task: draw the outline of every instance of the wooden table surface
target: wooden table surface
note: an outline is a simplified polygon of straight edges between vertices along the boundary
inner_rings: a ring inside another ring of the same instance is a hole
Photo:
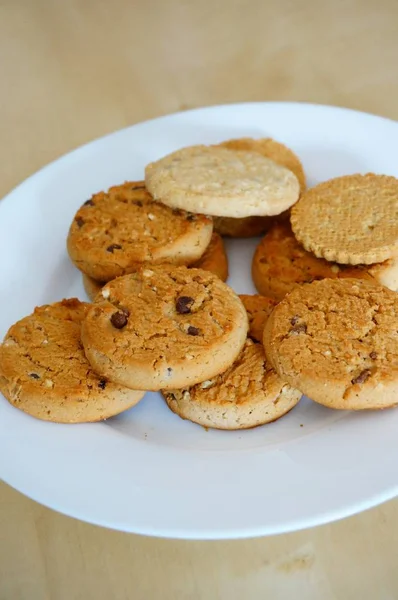
[[[0,0],[0,192],[1,196],[40,167],[73,148],[96,137],[147,118],[192,107],[240,101],[295,100],[342,105],[398,119],[398,3],[393,0],[277,0],[198,0],[112,0]],[[110,531],[76,521],[35,504],[7,486],[0,483],[0,600],[234,599],[391,600],[398,598],[398,571],[395,564],[398,539],[398,505],[397,500],[338,523],[279,537],[229,542],[193,542],[152,539]]]

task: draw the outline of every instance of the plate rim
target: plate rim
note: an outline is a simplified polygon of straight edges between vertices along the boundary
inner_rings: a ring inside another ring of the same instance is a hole
[[[6,201],[8,201],[8,197],[38,175],[55,164],[60,162],[67,157],[98,142],[103,141],[119,133],[126,131],[135,127],[152,123],[178,115],[193,114],[199,112],[211,111],[215,109],[223,109],[231,107],[270,106],[276,105],[280,106],[293,107],[298,106],[312,108],[318,108],[346,113],[357,114],[377,119],[398,126],[398,120],[383,116],[376,113],[372,113],[347,107],[313,102],[297,101],[249,101],[245,102],[235,102],[220,104],[209,105],[202,107],[196,107],[181,111],[179,110],[133,123],[104,134],[87,141],[64,152],[39,168],[9,190],[0,198],[0,206]]]

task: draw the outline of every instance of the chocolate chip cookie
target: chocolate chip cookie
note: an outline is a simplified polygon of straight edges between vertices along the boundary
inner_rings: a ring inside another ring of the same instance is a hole
[[[71,260],[85,274],[97,281],[108,281],[117,277],[134,271],[144,263],[168,263],[188,265],[197,261],[203,254],[210,241],[213,227],[211,218],[202,215],[190,214],[182,210],[174,210],[156,202],[146,190],[144,182],[129,182],[111,188],[106,192],[100,192],[85,202],[77,212],[69,231],[67,246]]]
[[[143,267],[134,273],[111,281],[100,292],[91,306],[82,328],[82,339],[87,358],[97,372],[115,382],[137,389],[155,390],[186,387],[210,378],[227,369],[237,357],[246,339],[248,327],[247,315],[242,303],[236,294],[216,276],[207,271],[183,267],[157,266],[153,267]]]
[[[268,364],[261,344],[254,344],[252,340],[247,340],[241,352],[233,365],[221,374],[187,389],[163,391],[163,395],[169,407],[182,418],[187,419],[206,427],[231,430],[250,428],[274,421],[290,411],[299,401],[302,394],[285,383]]]
[[[398,405],[398,295],[387,289],[367,281],[348,279],[335,280],[326,279],[297,287],[277,305],[266,322],[263,341],[267,358],[280,377],[315,401],[331,408],[353,410],[386,408]]]
[[[221,237],[217,233],[213,233],[209,244],[201,258],[191,266],[195,268],[200,268],[211,272],[218,276],[224,282],[228,277],[228,259],[223,241]],[[89,298],[92,302],[106,282],[98,282],[84,274],[82,276],[84,288]]]
[[[76,423],[97,421],[111,417],[135,405],[143,397],[144,392],[130,389],[111,382],[107,378],[96,374],[86,359],[80,339],[81,326],[90,305],[74,299],[36,308],[33,314],[20,320],[10,328],[0,348],[0,391],[13,406],[39,419],[63,423]]]

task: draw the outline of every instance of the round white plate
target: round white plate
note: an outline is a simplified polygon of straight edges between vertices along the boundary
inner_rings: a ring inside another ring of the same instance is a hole
[[[304,398],[294,410],[280,421],[250,431],[232,432],[207,431],[170,413],[159,394],[149,393],[139,405],[122,415],[99,424],[61,425],[37,421],[14,408],[0,395],[0,476],[12,486],[41,503],[79,519],[117,529],[151,535],[184,538],[234,538],[286,532],[323,523],[361,511],[397,495],[398,410],[360,414],[333,412]],[[80,274],[69,261],[65,247],[67,231],[76,209],[94,192],[129,179],[141,179],[145,164],[183,146],[200,143],[214,143],[237,136],[274,137],[292,147],[303,161],[310,185],[335,176],[370,171],[398,176],[398,124],[377,117],[338,108],[288,103],[264,103],[221,106],[185,112],[139,124],[88,144],[58,160],[28,179],[0,202],[0,337],[14,321],[32,312],[34,306],[73,296],[85,299]],[[228,241],[230,264],[230,285],[239,293],[255,292],[250,275],[251,258],[257,240]]]

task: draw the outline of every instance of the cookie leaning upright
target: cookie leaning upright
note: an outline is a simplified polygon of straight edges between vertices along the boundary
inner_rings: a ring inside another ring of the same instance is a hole
[[[235,151],[215,146],[192,146],[177,151],[147,166],[145,172],[145,179],[148,191],[158,200],[171,207],[217,216],[244,217],[256,215],[261,216],[279,214],[290,207],[297,201],[299,194],[299,184],[295,175],[289,170],[255,152]]]
[[[102,420],[117,414],[135,405],[143,396],[143,392],[130,389],[110,382],[93,371],[85,356],[80,339],[81,325],[87,313],[89,305],[73,299],[36,308],[33,314],[20,320],[10,328],[0,348],[0,390],[11,404],[34,417],[49,421],[68,423],[88,422]]]
[[[236,294],[216,276],[205,270],[166,266],[145,267],[134,273],[114,280],[104,287],[89,311],[82,329],[82,339],[87,358],[96,371],[112,380],[136,389],[158,390],[189,386],[213,377],[230,366],[238,355],[246,339],[248,327],[248,319],[243,305]]]
[[[108,191],[96,194],[78,210],[70,228],[67,243],[68,251],[71,259],[82,272],[97,281],[108,281],[116,277],[132,272],[148,261],[152,264],[168,263],[189,265],[198,260],[204,252],[210,241],[213,227],[211,218],[200,215],[193,215],[183,211],[171,209],[155,201],[147,191],[143,182],[128,182],[122,185],[112,187]]]
[[[336,178],[318,185],[306,192],[292,209],[291,216],[291,223],[294,234],[307,251],[311,251],[318,257],[344,264],[370,264],[385,261],[398,253],[398,180],[393,177],[369,173],[365,175],[352,175]]]
[[[326,279],[297,287],[276,306],[266,324],[263,339],[267,358],[281,377],[316,402],[332,408],[353,410],[387,408],[398,404],[398,294],[371,282],[349,279],[336,280]]]

